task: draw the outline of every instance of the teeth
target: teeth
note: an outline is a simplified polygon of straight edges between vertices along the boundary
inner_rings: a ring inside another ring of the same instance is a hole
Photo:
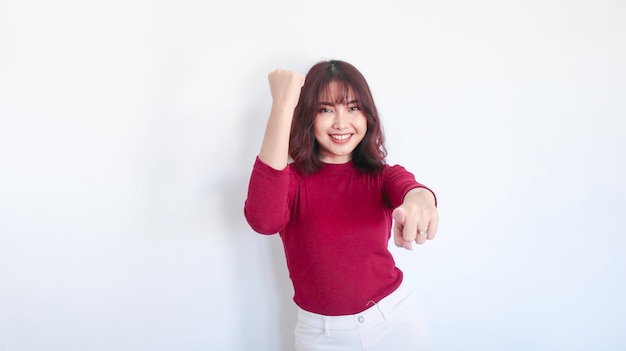
[[[333,139],[340,140],[344,140],[348,138],[349,136],[350,138],[350,134],[343,134],[341,135],[330,135]]]

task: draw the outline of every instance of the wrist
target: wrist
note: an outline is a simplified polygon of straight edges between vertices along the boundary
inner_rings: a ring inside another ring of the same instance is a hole
[[[288,102],[273,101],[271,108],[271,112],[273,113],[277,113],[282,115],[286,115],[293,116],[294,111],[297,104],[292,103]]]
[[[408,191],[404,199],[404,203],[411,203],[415,202],[428,203],[436,207],[437,203],[437,200],[433,192],[429,189],[425,187],[417,187],[419,188],[414,188]]]

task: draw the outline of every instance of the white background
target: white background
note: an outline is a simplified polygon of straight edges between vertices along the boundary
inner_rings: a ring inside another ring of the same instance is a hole
[[[261,236],[249,230],[242,213],[249,174],[261,142],[270,104],[267,73],[277,67],[305,72],[316,61],[333,58],[351,61],[368,79],[383,120],[390,153],[389,162],[402,164],[439,194],[441,223],[437,239],[410,252],[392,248],[409,286],[420,296],[438,350],[622,350],[626,348],[626,242],[622,220],[626,213],[626,4],[621,1],[337,1],[246,1],[219,2],[183,0],[44,1],[4,0],[0,2],[0,351],[77,350],[291,350],[295,309],[279,236]]]

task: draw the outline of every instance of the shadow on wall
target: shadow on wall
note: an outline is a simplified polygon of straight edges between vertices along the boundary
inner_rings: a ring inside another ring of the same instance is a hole
[[[244,116],[240,116],[242,126],[240,136],[243,144],[239,155],[234,155],[241,167],[217,189],[220,199],[223,219],[230,227],[230,240],[232,240],[233,252],[237,253],[234,270],[237,274],[238,290],[241,294],[240,323],[242,340],[238,341],[244,350],[256,350],[267,349],[278,339],[281,343],[279,351],[293,350],[294,341],[293,330],[295,325],[297,309],[293,301],[293,288],[288,275],[282,244],[279,235],[265,236],[254,232],[246,222],[243,211],[244,203],[246,198],[250,173],[259,150],[269,111],[262,99],[271,100],[268,88],[266,94],[259,94],[263,89],[258,82],[249,85],[246,94],[249,98],[250,105]],[[268,244],[259,245],[259,242]]]

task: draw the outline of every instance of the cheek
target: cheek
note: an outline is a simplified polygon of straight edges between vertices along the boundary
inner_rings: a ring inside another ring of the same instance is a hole
[[[367,131],[368,127],[368,125],[367,120],[365,116],[362,116],[359,120],[358,125],[359,123],[359,127],[363,132],[364,133]]]
[[[364,140],[367,133],[368,127],[367,119],[364,116],[363,118],[358,120],[358,122],[355,121],[355,122],[354,126],[358,133],[358,139],[357,139],[359,144]]]
[[[313,125],[313,130],[316,137],[323,129],[322,123],[320,119],[316,117],[314,120]]]
[[[314,137],[317,142],[320,142],[322,137],[326,134],[326,127],[323,122],[324,121],[320,118],[315,118],[313,126],[313,131]]]

